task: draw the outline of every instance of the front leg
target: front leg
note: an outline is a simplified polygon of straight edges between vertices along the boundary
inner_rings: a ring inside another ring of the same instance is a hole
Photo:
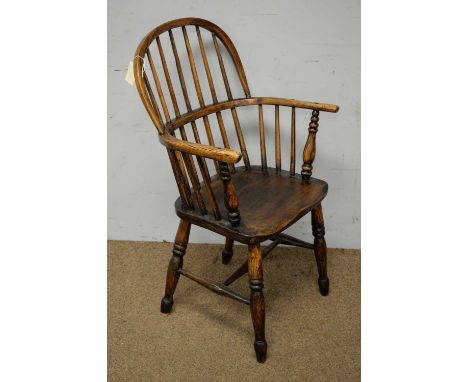
[[[257,361],[262,363],[266,361],[267,347],[267,342],[265,338],[265,305],[263,291],[263,283],[262,256],[260,244],[248,245],[248,263],[249,283],[251,291],[250,300],[250,309],[254,328],[255,336],[254,348],[256,353]]]
[[[177,232],[170,262],[167,271],[165,294],[161,302],[161,313],[170,313],[173,303],[173,297],[179,278],[179,269],[181,269],[183,264],[183,258],[187,246],[191,225],[187,220],[180,220],[179,226]]]
[[[324,222],[321,204],[320,204],[312,210],[312,228],[314,239],[314,252],[316,260],[319,275],[318,282],[319,287],[321,295],[327,296],[329,292],[329,279],[327,275],[327,248],[325,238],[325,231]]]

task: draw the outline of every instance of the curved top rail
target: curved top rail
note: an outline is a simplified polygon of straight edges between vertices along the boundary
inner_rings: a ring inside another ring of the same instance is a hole
[[[211,32],[214,38],[218,38],[224,45],[232,59],[242,87],[246,97],[250,97],[250,91],[242,63],[238,53],[232,41],[226,33],[219,27],[213,23],[207,20],[199,18],[190,17],[188,18],[182,18],[170,21],[160,25],[148,32],[139,44],[134,55],[133,66],[136,86],[141,99],[151,119],[155,125],[159,133],[163,133],[163,122],[155,100],[152,99],[151,89],[146,89],[150,86],[143,67],[146,53],[150,45],[158,36],[175,28],[191,25],[203,28]]]
[[[157,36],[174,28],[176,28],[189,25],[198,26],[208,30],[215,34],[223,43],[231,57],[233,61],[246,97],[250,97],[250,91],[243,66],[239,55],[232,41],[226,33],[217,25],[207,20],[199,18],[190,17],[188,18],[182,18],[170,21],[162,24],[147,33],[145,37],[141,41],[136,50],[134,58],[134,71],[136,75],[137,86],[143,86],[141,69],[143,65],[141,58],[143,58],[148,47]]]
[[[335,113],[339,111],[339,106],[332,104],[303,101],[291,99],[268,97],[257,97],[253,98],[241,98],[210,105],[191,111],[193,112],[186,113],[170,121],[166,126],[167,131],[172,132],[178,128],[192,121],[210,114],[224,110],[242,106],[257,105],[276,105],[281,106],[302,108]]]

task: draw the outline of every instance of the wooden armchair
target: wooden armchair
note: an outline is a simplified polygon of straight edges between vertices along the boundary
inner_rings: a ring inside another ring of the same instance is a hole
[[[161,303],[161,312],[170,313],[173,303],[173,295],[181,274],[216,293],[237,300],[250,306],[255,336],[254,348],[259,362],[265,362],[267,350],[265,335],[265,307],[263,291],[262,259],[279,244],[303,247],[314,251],[319,274],[318,284],[321,295],[326,296],[329,290],[329,280],[327,276],[326,244],[321,202],[327,193],[328,183],[311,177],[316,148],[316,138],[320,111],[337,113],[337,105],[268,97],[252,98],[240,58],[230,38],[215,24],[199,18],[182,18],[162,24],[147,34],[137,48],[134,59],[135,80],[140,97],[159,134],[159,140],[166,148],[180,194],[175,203],[175,209],[180,221],[167,273],[165,293]],[[183,260],[192,223],[227,237],[221,261],[227,265],[233,254],[233,242],[237,241],[248,245],[248,259],[222,282],[208,281],[183,268]],[[261,166],[251,166],[239,119],[237,109],[257,104],[261,161]],[[303,163],[300,175],[296,174],[296,108],[312,110],[307,139],[303,151]],[[275,112],[275,168],[267,167],[263,105],[273,105]],[[173,31],[181,28],[199,107],[193,110]],[[291,110],[289,171],[282,170],[279,107],[287,107]],[[227,100],[219,101],[201,31],[210,35],[225,87]],[[310,211],[312,220],[313,245],[282,233],[288,227]],[[232,61],[245,97],[233,99],[221,47],[228,52],[227,58]],[[232,149],[227,135],[222,111],[231,114],[240,151]],[[231,289],[229,285],[248,272],[251,298],[246,297]],[[170,62],[175,63],[186,112],[181,113],[173,80],[170,74]],[[187,28],[194,28],[204,69],[197,68]],[[199,76],[201,69],[205,72],[212,104],[206,105]],[[223,147],[216,147],[209,116],[215,114]],[[161,35],[168,32],[173,58],[168,58],[161,41]],[[202,120],[208,142],[202,143],[197,123]],[[188,141],[186,126],[190,126],[195,142]],[[165,95],[170,95],[173,111],[172,116]],[[151,51],[159,53],[160,66],[153,57]],[[244,167],[234,167],[242,158]],[[166,86],[163,90],[162,74],[156,71],[163,72]],[[272,243],[261,246],[266,240]],[[214,173],[210,174],[208,162]]]

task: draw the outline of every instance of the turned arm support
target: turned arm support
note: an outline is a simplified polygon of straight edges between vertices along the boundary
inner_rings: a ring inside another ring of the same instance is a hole
[[[228,219],[232,226],[238,226],[240,223],[240,214],[238,210],[238,199],[231,177],[229,168],[229,164],[238,163],[242,156],[240,152],[234,150],[218,148],[213,146],[194,143],[178,139],[168,134],[163,134],[158,137],[161,143],[169,149],[182,152],[191,155],[212,159],[219,162],[220,177],[223,184],[224,194],[224,203],[228,213]],[[206,187],[211,187],[208,183]]]
[[[312,172],[313,167],[312,165],[315,158],[316,152],[316,135],[318,130],[319,112],[318,110],[313,110],[309,125],[308,131],[309,131],[307,140],[304,147],[303,156],[303,162],[301,174],[304,182],[309,182]]]
[[[228,212],[228,219],[232,226],[239,226],[240,222],[240,214],[238,210],[238,206],[239,204],[237,195],[232,181],[230,172],[228,164],[225,162],[219,162],[220,173],[220,177],[223,184],[224,192],[224,203],[226,208]]]
[[[234,164],[240,161],[242,155],[239,151],[223,148],[218,148],[213,146],[184,141],[167,134],[158,135],[160,142],[169,149],[178,151],[192,155],[203,157],[230,164]]]

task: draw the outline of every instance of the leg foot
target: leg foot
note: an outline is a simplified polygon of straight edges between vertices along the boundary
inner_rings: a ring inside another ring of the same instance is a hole
[[[225,247],[222,253],[222,263],[226,265],[229,264],[230,261],[233,255],[233,240],[229,238],[226,238]]]
[[[263,289],[262,255],[260,245],[256,244],[257,245],[249,245],[248,249],[249,253],[248,263],[249,283],[251,291],[250,300],[250,307],[255,336],[254,348],[256,353],[257,361],[262,363],[266,361],[267,347],[267,343],[265,337],[265,305],[263,291]]]
[[[173,303],[173,297],[180,275],[178,270],[182,268],[183,262],[183,258],[189,237],[191,224],[184,220],[181,220],[179,224],[171,257],[167,271],[165,293],[161,303],[161,313],[168,313],[171,311]]]
[[[261,363],[265,362],[266,358],[267,350],[267,342],[265,341],[255,341],[254,344],[254,348],[256,353],[256,357],[258,362]]]
[[[167,314],[171,312],[173,304],[173,298],[171,297],[163,297],[163,298],[161,301],[161,313],[163,313]]]
[[[329,293],[329,279],[327,275],[327,248],[325,238],[325,230],[322,209],[321,205],[318,205],[312,212],[312,228],[314,239],[314,252],[316,260],[319,275],[318,282],[320,292],[322,296],[327,296]]]
[[[329,281],[328,277],[319,277],[318,280],[318,282],[320,293],[323,296],[327,296],[329,293]]]

